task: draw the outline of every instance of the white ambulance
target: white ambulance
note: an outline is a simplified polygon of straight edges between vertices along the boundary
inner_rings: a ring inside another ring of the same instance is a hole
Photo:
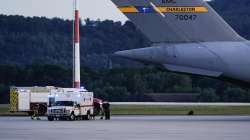
[[[47,113],[48,119],[49,121],[65,119],[63,120],[77,120],[75,119],[82,120],[89,120],[93,114],[94,110],[93,101],[94,97],[93,96],[93,92],[89,92],[84,89],[68,88],[63,88],[59,89],[52,89],[50,94],[49,95],[49,105]]]

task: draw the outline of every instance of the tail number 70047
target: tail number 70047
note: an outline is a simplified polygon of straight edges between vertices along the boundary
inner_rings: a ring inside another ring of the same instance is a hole
[[[192,21],[196,20],[197,16],[198,15],[175,15],[176,19],[176,20],[185,21],[191,20]]]

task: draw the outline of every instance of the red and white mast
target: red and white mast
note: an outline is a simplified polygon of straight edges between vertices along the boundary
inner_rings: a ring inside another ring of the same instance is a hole
[[[74,35],[73,33],[74,37],[73,54],[74,59],[73,70],[73,75],[74,77],[73,76],[74,82],[73,87],[76,88],[80,88],[80,40],[79,23],[79,5],[78,0],[74,0]]]

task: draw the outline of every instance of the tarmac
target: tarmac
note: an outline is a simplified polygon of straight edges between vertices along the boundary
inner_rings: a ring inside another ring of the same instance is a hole
[[[112,116],[111,120],[99,120],[99,119],[87,121],[54,121],[50,122],[44,117],[39,120],[32,120],[28,117],[0,117],[0,140],[72,140],[103,140],[101,139],[110,140],[185,140],[249,140],[250,136],[250,116]]]

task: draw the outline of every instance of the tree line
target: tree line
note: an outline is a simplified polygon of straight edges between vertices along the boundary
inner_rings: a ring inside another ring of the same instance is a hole
[[[250,93],[248,90],[232,84],[225,82],[208,78],[173,73],[152,67],[138,68],[121,68],[101,70],[94,70],[86,67],[81,67],[81,85],[90,91],[94,92],[96,97],[111,101],[154,101],[149,95],[149,93],[161,93],[165,94],[170,93],[198,93],[199,95],[196,100],[198,102],[250,102]],[[72,69],[56,65],[31,65],[23,67],[7,65],[0,65],[0,103],[8,103],[9,99],[9,86],[47,86],[68,87],[72,87]]]

